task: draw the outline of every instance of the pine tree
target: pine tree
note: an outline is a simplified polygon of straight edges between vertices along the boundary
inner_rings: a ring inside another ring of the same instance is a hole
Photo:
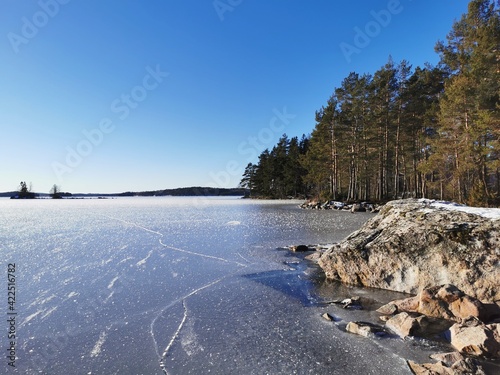
[[[492,177],[496,175],[496,168],[491,157],[497,145],[499,122],[499,92],[500,24],[499,11],[494,2],[485,0],[474,0],[469,3],[468,13],[453,25],[452,31],[447,35],[447,44],[439,42],[436,47],[441,56],[441,61],[451,74],[446,84],[445,93],[440,102],[440,124],[439,133],[441,142],[436,151],[444,161],[446,157],[453,162],[441,167],[446,168],[440,171],[441,180],[448,178],[453,190],[452,197],[458,201],[473,204],[487,204],[493,197],[491,193]]]

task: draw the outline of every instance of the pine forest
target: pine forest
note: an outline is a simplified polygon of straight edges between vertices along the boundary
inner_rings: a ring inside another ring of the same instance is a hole
[[[256,164],[247,164],[240,186],[250,190],[253,197],[274,198],[303,197],[349,201],[384,201],[408,197],[441,199],[474,205],[499,205],[500,200],[500,10],[495,1],[474,0],[469,3],[468,12],[455,22],[445,41],[438,42],[434,48],[441,58],[437,66],[412,67],[409,61],[394,62],[391,57],[381,68],[372,74],[351,72],[333,92],[330,98],[315,114],[315,125],[310,135],[290,138],[285,133],[271,150],[267,149],[261,153]]]

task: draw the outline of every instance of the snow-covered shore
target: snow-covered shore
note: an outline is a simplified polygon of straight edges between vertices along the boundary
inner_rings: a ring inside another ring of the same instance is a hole
[[[493,219],[500,219],[500,208],[473,207],[447,201],[443,201],[431,200],[423,198],[418,200],[418,202],[423,203],[427,205],[433,209],[443,209],[453,211],[458,211],[478,215],[486,218]]]

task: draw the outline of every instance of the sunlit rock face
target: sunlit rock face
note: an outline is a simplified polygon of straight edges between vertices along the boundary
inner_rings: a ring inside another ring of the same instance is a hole
[[[377,216],[367,222],[363,227],[332,247],[323,254],[319,261],[328,278],[339,280],[348,284],[360,285],[416,294],[423,289],[434,285],[453,284],[467,294],[480,300],[493,302],[500,300],[500,290],[498,280],[500,280],[500,221],[495,210],[476,210],[462,206],[439,204],[432,201],[411,199],[389,202]]]

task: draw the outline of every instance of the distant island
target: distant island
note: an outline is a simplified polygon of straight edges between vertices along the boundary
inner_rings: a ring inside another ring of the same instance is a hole
[[[98,193],[78,193],[74,194],[66,192],[64,193],[59,193],[61,198],[82,198],[105,197],[125,197],[140,196],[144,197],[161,196],[248,196],[249,192],[248,189],[242,188],[225,188],[203,187],[184,187],[182,188],[166,189],[149,191],[133,192],[131,191],[119,193],[106,193],[102,194]],[[54,194],[40,193],[35,193],[29,192],[29,195],[20,193],[20,191],[13,191],[0,193],[0,197],[24,199],[29,198],[49,198]]]
[[[185,187],[181,188],[158,190],[154,191],[134,192],[127,192],[113,195],[116,196],[246,196],[249,194],[249,190],[244,188],[225,188],[203,187]]]

